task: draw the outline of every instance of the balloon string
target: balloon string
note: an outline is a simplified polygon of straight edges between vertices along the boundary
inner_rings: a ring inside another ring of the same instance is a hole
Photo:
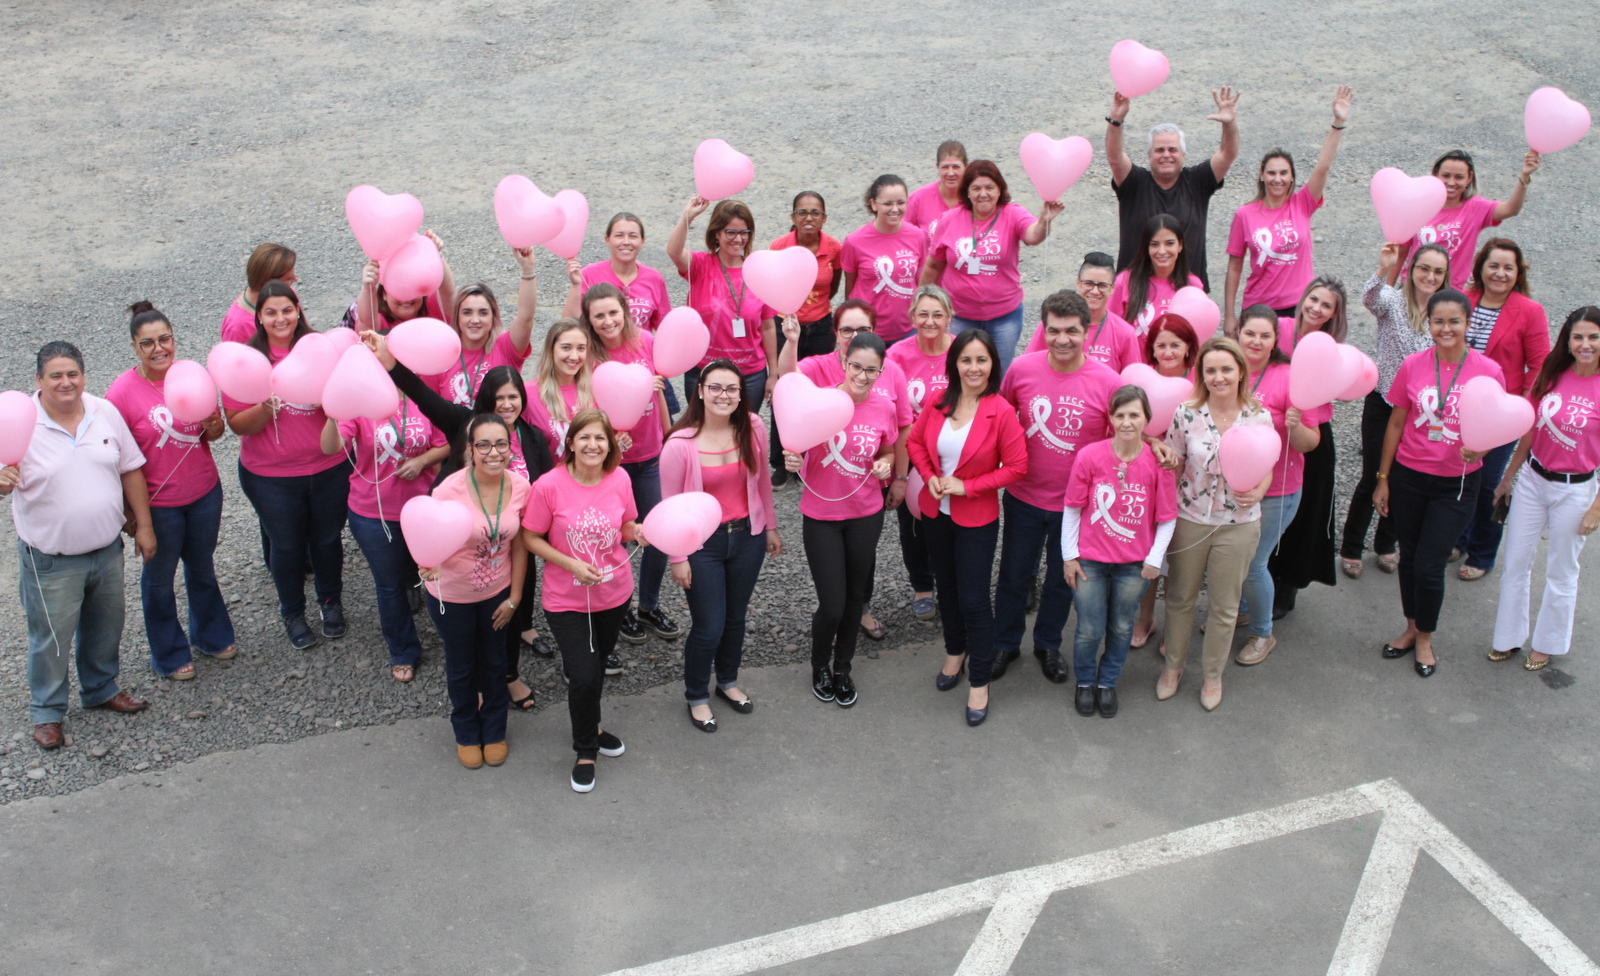
[[[190,452],[192,452],[199,444],[198,440],[196,443],[188,445],[184,450],[178,461],[159,485],[149,494],[149,501],[153,503],[161,491],[175,474]]]

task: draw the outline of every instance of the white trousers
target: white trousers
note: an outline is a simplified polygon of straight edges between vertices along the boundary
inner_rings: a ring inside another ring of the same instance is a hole
[[[1549,656],[1568,653],[1574,622],[1579,576],[1579,557],[1587,537],[1577,533],[1583,513],[1593,504],[1600,478],[1579,484],[1549,482],[1526,466],[1517,477],[1504,533],[1504,552],[1493,648],[1502,651],[1524,646],[1529,633],[1531,571],[1541,535],[1548,529],[1545,587],[1530,647]]]

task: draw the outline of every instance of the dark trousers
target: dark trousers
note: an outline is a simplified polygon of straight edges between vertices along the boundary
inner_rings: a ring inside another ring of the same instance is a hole
[[[1390,471],[1390,510],[1397,534],[1400,556],[1398,573],[1404,617],[1414,620],[1419,632],[1435,633],[1445,589],[1445,574],[1450,552],[1471,518],[1479,482],[1479,471],[1464,477],[1445,477],[1417,472],[1396,461]]]
[[[959,526],[950,515],[939,513],[922,519],[928,558],[934,573],[937,601],[948,655],[967,655],[969,682],[974,688],[988,685],[995,656],[994,627],[990,582],[999,532],[999,520],[975,527]]]
[[[1364,550],[1366,535],[1374,512],[1372,495],[1378,481],[1377,476],[1385,433],[1393,408],[1375,391],[1365,398],[1360,426],[1362,467],[1360,477],[1350,500],[1342,535],[1341,556],[1350,559],[1360,559]],[[1379,515],[1373,549],[1376,554],[1387,555],[1395,552],[1396,540],[1391,516]]]
[[[520,657],[523,632],[534,628],[533,610],[537,605],[537,592],[539,573],[536,566],[536,557],[529,553],[522,596],[512,620],[505,632],[506,682],[510,683],[520,679]]]
[[[416,567],[407,548],[399,520],[390,521],[367,517],[351,511],[348,517],[350,532],[365,556],[374,580],[380,627],[389,651],[391,665],[416,665],[421,655],[421,647],[407,594],[417,577]]]
[[[341,536],[348,510],[349,477],[353,466],[346,460],[314,475],[283,477],[260,476],[239,465],[239,485],[255,509],[271,541],[270,568],[283,617],[302,615],[306,606],[304,587],[308,549],[317,599],[324,604],[341,600],[343,555]]]
[[[508,588],[483,601],[465,604],[442,602],[430,595],[425,602],[443,643],[447,689],[451,704],[451,721],[457,744],[462,745],[486,745],[505,741],[509,696],[502,676],[505,670],[503,635],[493,627],[492,617],[495,611],[509,596]]]
[[[929,592],[934,590],[935,578],[930,563],[922,521],[911,516],[907,503],[903,503],[895,509],[898,521],[900,548],[910,584],[914,592]]]
[[[662,499],[658,458],[622,464],[629,475],[637,511],[638,521],[642,522],[646,516]],[[641,555],[638,584],[638,605],[640,610],[655,610],[658,605],[662,581],[668,565],[668,557],[657,548],[645,546]]]
[[[1062,514],[1035,507],[1014,497],[1008,491],[1003,498],[1003,525],[999,575],[995,597],[996,641],[997,652],[1007,653],[1019,651],[1026,624],[1026,606],[1032,578],[1038,574],[1042,546],[1044,550],[1045,570],[1033,633],[1034,647],[1049,651],[1059,651],[1073,600],[1073,592],[1065,582],[1061,552],[1061,532]]]
[[[814,671],[830,669],[837,673],[850,673],[864,602],[875,568],[875,558],[884,516],[881,510],[869,516],[836,521],[803,517],[802,535],[808,564],[817,594],[818,606],[812,620],[812,664]]]
[[[692,624],[684,646],[685,697],[690,704],[709,704],[709,681],[714,667],[718,688],[736,687],[745,637],[747,609],[767,552],[764,532],[751,532],[748,517],[723,524],[711,535],[701,549],[688,557],[692,583],[686,592]]]
[[[1456,544],[1465,554],[1465,564],[1486,571],[1493,570],[1504,526],[1493,521],[1493,496],[1516,445],[1512,442],[1490,450],[1484,455],[1479,475],[1479,487],[1475,497],[1472,519]]]
[[[219,536],[223,497],[220,481],[210,492],[186,506],[151,507],[150,513],[157,544],[156,556],[143,565],[139,584],[152,667],[159,675],[168,676],[192,661],[191,647],[205,654],[216,654],[235,644],[235,634],[216,576],[213,559]],[[188,607],[188,634],[179,621],[174,583],[178,561],[183,563]]]
[[[569,682],[568,703],[574,750],[578,758],[592,760],[597,758],[605,661],[615,648],[623,618],[629,606],[625,603],[613,608],[589,613],[577,611],[545,611],[545,617],[552,637],[558,645]]]
[[[831,312],[813,323],[801,323],[801,334],[798,341],[797,360],[834,352],[838,346],[833,330],[833,317]],[[769,460],[774,472],[783,469],[782,447],[774,413],[768,426],[769,434]],[[777,332],[777,349],[780,355],[788,341],[781,328]],[[753,400],[751,406],[759,410],[760,403]]]

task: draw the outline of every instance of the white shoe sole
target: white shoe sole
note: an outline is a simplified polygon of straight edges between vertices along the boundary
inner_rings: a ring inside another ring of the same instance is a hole
[[[612,758],[621,756],[626,752],[625,743],[614,750],[609,750],[603,747],[598,748],[599,755]]]
[[[574,791],[580,793],[587,793],[593,791],[595,784],[592,780],[588,785],[581,785],[575,780],[569,779],[569,783]]]

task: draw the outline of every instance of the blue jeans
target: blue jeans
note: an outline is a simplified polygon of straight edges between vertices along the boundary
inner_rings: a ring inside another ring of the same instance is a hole
[[[629,475],[639,523],[662,499],[658,457],[643,461],[622,464]],[[645,546],[640,559],[638,608],[643,611],[655,610],[658,606],[661,583],[669,562],[666,555],[653,547]]]
[[[955,316],[951,320],[950,333],[957,335],[968,328],[979,328],[988,332],[996,345],[1002,373],[1008,368],[1016,356],[1023,325],[1023,306],[1019,304],[1013,311],[997,318],[985,320],[978,320]]]
[[[666,401],[669,418],[675,417],[681,410],[681,406],[676,393],[676,389],[670,382],[664,384],[664,396]]]
[[[376,519],[349,511],[348,518],[350,532],[365,556],[374,580],[381,631],[387,644],[392,665],[416,666],[421,657],[421,647],[406,591],[416,581],[416,568],[405,543],[400,522]]]
[[[77,671],[80,687],[80,702],[86,709],[106,702],[118,694],[119,648],[124,623],[123,544],[120,536],[103,548],[79,555],[51,556],[18,541],[18,586],[28,626],[28,670],[32,724],[62,723],[68,703],[68,659],[75,637]]]
[[[937,513],[922,519],[927,556],[935,578],[935,589],[947,656],[967,655],[968,680],[972,687],[985,687],[989,682],[995,657],[994,618],[990,596],[990,579],[999,532],[998,520],[977,527],[959,526],[949,514]]]
[[[1272,612],[1275,594],[1275,583],[1268,569],[1269,558],[1284,532],[1293,521],[1300,505],[1302,491],[1298,490],[1291,494],[1264,498],[1261,503],[1260,538],[1243,585],[1239,614],[1250,614],[1249,632],[1254,636],[1263,637],[1271,635],[1273,630]]]
[[[1081,559],[1079,564],[1086,578],[1078,582],[1075,596],[1078,614],[1073,653],[1073,666],[1077,687],[1096,685],[1103,688],[1115,688],[1130,647],[1132,631],[1144,591],[1149,581],[1142,577],[1143,562],[1111,563]],[[1097,664],[1095,659],[1103,639],[1106,649]]]
[[[768,369],[763,369],[750,374],[742,374],[749,408],[753,414],[759,414],[763,404],[768,374]],[[686,399],[692,401],[697,395],[697,388],[701,371],[698,366],[684,373],[682,378]]]
[[[1040,509],[1018,499],[1007,492],[1002,499],[1003,523],[999,577],[995,595],[996,643],[998,653],[1018,652],[1026,625],[1026,606],[1031,580],[1038,573],[1041,545],[1044,549],[1045,573],[1033,633],[1034,647],[1048,651],[1059,651],[1074,598],[1072,589],[1065,582],[1061,552],[1061,512]]]
[[[692,623],[684,648],[685,699],[692,705],[709,703],[709,679],[714,666],[718,687],[724,690],[736,686],[745,638],[747,609],[767,552],[764,532],[751,532],[748,517],[718,526],[701,549],[688,557],[692,583],[686,592]]]
[[[1484,455],[1472,520],[1455,546],[1465,553],[1465,565],[1488,571],[1493,569],[1504,529],[1503,525],[1493,523],[1493,496],[1516,445],[1512,442],[1490,450]]]
[[[509,696],[505,675],[505,637],[493,627],[492,618],[496,608],[509,597],[509,588],[483,601],[467,604],[442,602],[429,594],[424,601],[443,642],[447,688],[451,706],[451,721],[457,745],[486,745],[505,741]]]
[[[320,603],[338,602],[342,595],[343,555],[341,533],[346,520],[351,464],[347,458],[338,464],[314,475],[282,477],[258,476],[239,464],[239,485],[252,504],[272,543],[269,566],[280,603],[280,613],[286,618],[302,615],[305,611],[304,579],[308,554],[315,577],[315,590]]]
[[[161,676],[169,676],[192,661],[191,647],[211,656],[235,645],[235,632],[215,575],[213,559],[219,536],[223,496],[220,481],[210,492],[188,505],[150,508],[157,545],[156,557],[144,564],[139,582],[152,668]],[[174,580],[180,558],[183,564],[189,612],[187,636],[178,618]]]

